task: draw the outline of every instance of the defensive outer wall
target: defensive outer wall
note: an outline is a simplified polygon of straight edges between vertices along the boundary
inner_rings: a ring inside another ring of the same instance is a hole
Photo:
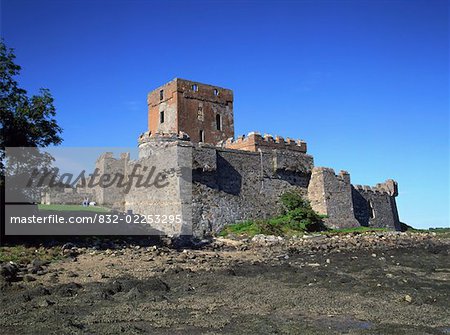
[[[286,191],[295,190],[309,200],[313,209],[324,216],[326,225],[333,228],[340,228],[362,226],[401,229],[395,198],[398,194],[397,182],[391,179],[372,187],[368,186],[352,185],[349,172],[340,171],[337,175],[332,168],[314,167],[313,157],[307,153],[306,141],[254,133],[234,138],[233,103],[233,94],[231,90],[180,79],[175,79],[153,91],[148,95],[149,113],[149,130],[139,137],[139,158],[131,161],[128,152],[115,159],[111,153],[105,153],[96,161],[96,168],[102,173],[121,174],[125,181],[133,179],[135,173],[156,169],[155,174],[164,175],[164,187],[137,187],[134,182],[129,190],[122,187],[88,188],[83,185],[73,188],[48,190],[41,200],[46,203],[81,203],[86,196],[100,205],[145,216],[158,215],[180,215],[184,219],[177,225],[156,227],[170,235],[187,234],[202,236],[218,232],[226,225],[249,219],[263,219],[276,215],[280,209],[279,198]],[[194,135],[189,136],[185,129]]]

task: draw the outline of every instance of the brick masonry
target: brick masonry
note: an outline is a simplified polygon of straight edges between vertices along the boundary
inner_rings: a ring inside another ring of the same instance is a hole
[[[211,85],[204,84],[187,80],[176,78],[168,83],[150,92],[147,99],[148,105],[148,128],[151,134],[164,133],[178,133],[182,131],[190,135],[191,140],[195,143],[201,142],[210,143],[214,143],[234,137],[233,98],[233,93],[231,90]],[[164,120],[161,119],[162,115]]]

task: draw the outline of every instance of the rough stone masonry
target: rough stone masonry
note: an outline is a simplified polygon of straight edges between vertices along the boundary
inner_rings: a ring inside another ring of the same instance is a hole
[[[279,196],[289,190],[298,191],[309,200],[314,210],[326,216],[325,222],[329,227],[338,228],[362,226],[401,229],[395,199],[398,194],[397,183],[392,179],[372,187],[351,184],[349,172],[343,171],[336,174],[332,168],[314,167],[313,157],[307,153],[307,145],[304,141],[268,135],[263,136],[256,132],[234,138],[233,91],[216,86],[177,78],[151,92],[148,96],[148,131],[139,136],[139,159],[132,161],[127,153],[116,159],[110,153],[106,153],[97,160],[96,165],[102,172],[119,173],[128,179],[134,167],[153,166],[158,170],[167,172],[168,187],[147,189],[133,186],[127,193],[119,187],[87,189],[81,186],[71,189],[50,189],[41,200],[46,203],[80,203],[87,194],[100,205],[145,216],[158,214],[181,215],[184,223],[169,228],[161,226],[157,227],[169,234],[192,234],[202,236],[217,232],[225,225],[249,219],[267,218],[279,212]]]

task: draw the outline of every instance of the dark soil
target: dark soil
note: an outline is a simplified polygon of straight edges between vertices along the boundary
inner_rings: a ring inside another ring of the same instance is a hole
[[[77,262],[50,265],[47,274],[34,281],[3,284],[1,295],[1,310],[0,329],[3,334],[270,334],[450,334],[450,278],[449,245],[446,241],[426,242],[400,248],[382,247],[372,249],[323,252],[283,247],[270,247],[271,252],[260,255],[259,249],[231,252],[230,258],[222,257],[221,252],[195,251],[168,251],[160,268],[150,265],[158,262],[158,256],[153,260],[142,254],[134,261],[144,264],[139,275],[132,271],[108,272],[108,268],[126,267],[119,262],[130,259],[130,254],[123,255],[121,260],[101,255],[80,256]],[[96,263],[106,275],[97,276],[90,267],[89,262]],[[103,268],[102,262],[112,260],[109,264]],[[196,266],[189,266],[190,260],[195,260]],[[56,275],[61,279],[52,282]],[[184,254],[196,256],[180,257]]]

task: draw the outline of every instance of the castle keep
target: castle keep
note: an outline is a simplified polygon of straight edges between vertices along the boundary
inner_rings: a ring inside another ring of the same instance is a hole
[[[150,189],[133,187],[127,192],[120,188],[88,189],[81,187],[62,191],[50,190],[42,200],[47,203],[81,203],[84,196],[89,195],[97,204],[146,216],[155,214],[182,215],[184,222],[167,228],[160,225],[160,229],[171,234],[193,234],[199,236],[217,232],[225,225],[248,219],[266,218],[276,215],[279,210],[279,196],[289,190],[296,190],[309,200],[314,210],[326,216],[325,223],[330,227],[337,228],[363,226],[399,229],[399,220],[395,199],[398,194],[396,181],[388,180],[373,187],[368,186],[352,185],[349,173],[343,170],[337,174],[331,168],[315,167],[313,157],[307,153],[307,142],[278,136],[264,135],[255,132],[235,138],[233,114],[233,94],[231,90],[181,79],[175,79],[148,94],[148,130],[138,138],[139,159],[132,161],[127,153],[116,159],[109,152],[101,156],[95,166],[103,171],[118,172],[128,179],[131,173],[147,165],[165,172],[166,187]]]

